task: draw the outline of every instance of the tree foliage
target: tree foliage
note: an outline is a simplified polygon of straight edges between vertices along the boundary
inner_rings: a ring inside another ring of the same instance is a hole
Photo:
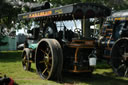
[[[118,10],[127,9],[128,5],[128,0],[47,0],[49,1],[53,4],[54,7],[62,5],[70,4],[75,3],[84,2],[91,3],[95,3],[102,4],[106,6],[114,9],[114,10]],[[42,2],[47,1],[45,0],[35,0],[38,2]]]
[[[17,14],[21,11],[20,10],[19,8],[14,8],[11,4],[4,2],[4,0],[2,0],[2,2],[0,4],[0,25],[4,25],[3,24],[7,26],[8,30],[9,29],[13,26],[12,21],[14,21],[15,22],[17,18]]]
[[[46,1],[46,0],[6,0],[6,3],[5,0],[1,0],[0,5],[0,25],[3,24],[7,25],[8,29],[10,29],[13,25],[11,24],[13,20],[15,25],[15,23],[16,23],[18,19],[17,20],[17,15],[21,13],[23,13],[29,11],[30,4],[35,3],[40,3],[40,4]],[[69,4],[82,2],[95,3],[102,4],[106,6],[115,10],[118,10],[127,9],[128,5],[128,0],[47,0],[48,1],[52,4],[52,7],[56,7],[65,5]]]
[[[127,9],[128,5],[128,0],[80,0],[83,2],[96,3],[102,4],[110,8],[114,8],[112,9],[116,11],[117,10],[122,10]]]

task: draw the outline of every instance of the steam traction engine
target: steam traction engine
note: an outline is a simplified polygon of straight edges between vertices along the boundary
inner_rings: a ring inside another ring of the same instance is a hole
[[[27,31],[33,35],[32,37],[28,37],[28,41],[27,40],[25,43],[25,47],[23,51],[22,60],[23,68],[26,70],[30,70],[31,64],[31,62],[35,62],[36,66],[37,73],[44,79],[55,79],[60,77],[62,70],[64,71],[75,72],[90,72],[90,74],[93,70],[93,66],[89,65],[89,58],[92,57],[96,57],[92,55],[94,48],[96,35],[95,37],[96,32],[95,25],[101,23],[104,17],[109,16],[111,11],[108,8],[101,5],[90,3],[77,3],[79,4],[74,4],[68,5],[61,7],[56,8],[52,8],[40,7],[46,9],[39,9],[39,7],[37,7],[38,9],[31,12],[26,13],[18,15],[20,21],[21,20],[34,20],[35,22],[39,22],[40,27],[38,28],[34,28],[33,30]],[[73,22],[75,28],[73,30],[69,30],[68,26],[65,25],[64,21],[67,21],[67,23]],[[30,40],[34,39],[35,43],[28,43],[29,39]],[[78,26],[77,21],[79,21],[82,27],[78,28]],[[57,23],[59,23],[62,25],[58,26],[57,27]],[[58,29],[63,28],[60,30]]]
[[[103,29],[101,31],[101,38],[99,38],[97,42],[98,42],[97,45],[97,50],[98,56],[103,57],[101,58],[105,58],[109,60],[110,60],[110,64],[112,65],[113,70],[118,76],[122,76],[127,77],[128,75],[128,10],[121,10],[123,11],[119,11],[112,14],[111,16],[107,17],[107,19],[103,26]]]

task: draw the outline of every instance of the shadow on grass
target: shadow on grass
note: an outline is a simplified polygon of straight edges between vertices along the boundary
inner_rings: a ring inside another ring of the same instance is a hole
[[[36,73],[36,69],[32,68],[31,67],[30,72],[35,73]]]
[[[14,85],[20,85],[18,84],[17,84],[14,80]]]
[[[87,74],[82,73],[78,74],[70,73],[64,73],[63,76],[63,84],[74,85],[83,83],[83,84],[98,85],[115,85],[113,84],[118,85],[128,85],[128,80],[119,79],[115,76],[111,76],[113,75],[112,71],[111,73],[96,74],[94,74],[90,75],[92,76],[87,76]]]
[[[96,68],[101,69],[106,69],[111,68],[110,61],[106,60],[105,60],[101,59],[103,60],[98,60],[97,63]]]
[[[21,59],[21,54],[23,53],[19,52],[15,51],[17,52],[0,52],[0,62],[7,62],[5,63],[10,62],[14,62],[21,61],[22,57]]]

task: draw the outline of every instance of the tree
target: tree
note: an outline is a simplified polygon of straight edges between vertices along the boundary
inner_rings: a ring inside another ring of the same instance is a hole
[[[2,40],[4,36],[0,36],[0,46],[2,46],[7,44],[7,42],[3,42]]]
[[[38,5],[46,1],[46,0],[8,0],[4,1],[6,0],[1,0],[0,5],[0,25],[3,24],[7,25],[8,29],[10,29],[13,25],[11,24],[13,20],[14,24],[17,23],[17,15],[21,13],[28,12],[30,7],[35,6],[33,5]],[[48,1],[52,4],[52,7],[56,7],[65,5],[69,4],[82,2],[95,3],[102,4],[110,8],[114,8],[112,9],[117,10],[127,9],[128,5],[128,0],[47,0]]]
[[[3,0],[2,1],[0,4],[0,25],[4,25],[3,24],[7,26],[7,27],[9,30],[12,26],[12,21],[15,21],[17,18],[17,12],[18,14],[20,10],[18,8],[14,8],[11,4],[7,3]]]
[[[116,11],[117,10],[122,10],[127,9],[128,5],[128,0],[81,0],[81,2],[86,2],[97,3],[102,4],[110,8],[114,8],[112,9]]]
[[[51,0],[51,2],[54,6],[65,5],[70,4],[82,2],[79,0]]]

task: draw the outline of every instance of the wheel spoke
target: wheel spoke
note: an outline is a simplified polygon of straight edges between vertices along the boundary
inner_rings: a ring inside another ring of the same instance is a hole
[[[41,61],[38,63],[45,63],[45,61]]]
[[[46,56],[47,54],[47,53],[41,49],[40,49]]]
[[[48,54],[49,55],[51,51],[49,49]]]
[[[25,63],[28,61],[26,59],[22,59],[22,62]]]
[[[46,58],[48,55],[48,58],[51,51],[49,50],[48,49],[48,53],[44,51],[41,49],[41,51],[47,56],[45,56]]]
[[[125,66],[125,64],[121,64],[117,69],[117,71],[123,67]]]
[[[47,71],[49,76],[50,71],[48,70]]]
[[[128,67],[127,67],[125,72],[124,77],[127,77],[128,71]]]
[[[42,73],[43,74],[47,71],[48,67],[47,69],[46,67]]]
[[[51,51],[49,50],[49,48],[46,49],[46,51],[44,51],[44,50],[40,49],[42,53],[43,52],[45,54],[44,58],[48,58],[48,61],[52,59],[52,57],[49,56],[50,55]],[[46,51],[48,51],[46,52]]]
[[[26,56],[25,55],[23,59],[26,60]]]

